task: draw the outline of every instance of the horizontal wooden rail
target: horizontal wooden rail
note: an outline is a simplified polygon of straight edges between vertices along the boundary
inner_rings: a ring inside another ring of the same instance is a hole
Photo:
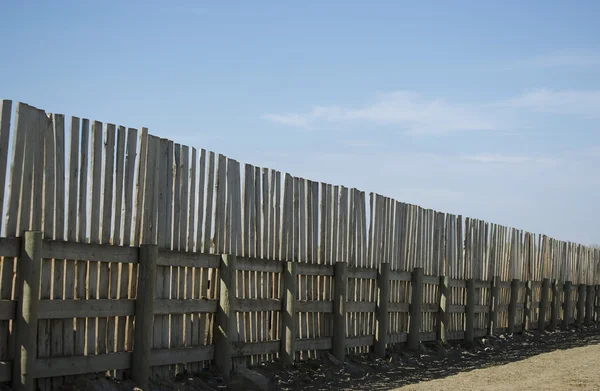
[[[61,241],[47,240],[43,240],[42,245],[42,257],[53,259],[79,260],[105,262],[130,263],[138,263],[138,247],[119,246],[107,244],[97,244]]]
[[[296,312],[317,313],[333,313],[333,301],[326,301],[310,300],[308,301],[296,301],[295,308]]]
[[[105,317],[114,316],[129,316],[134,315],[135,304],[135,300],[115,300],[103,299],[93,300],[40,300],[39,309],[39,319],[58,319],[81,318]]]
[[[150,359],[150,366],[157,366],[196,362],[212,360],[214,356],[214,346],[210,345],[204,346],[187,347],[164,349],[152,349]]]
[[[35,364],[34,377],[39,378],[63,376],[102,372],[109,370],[122,370],[131,368],[132,353],[128,352],[115,353],[98,355],[64,357],[38,358]]]
[[[232,350],[233,348],[232,355],[235,357],[239,357],[256,355],[275,354],[279,353],[280,347],[280,340],[274,341],[267,341],[249,342],[245,342],[233,343]]]
[[[0,382],[6,382],[11,380],[12,378],[12,371],[13,367],[11,362],[0,361]]]
[[[389,303],[389,312],[397,312],[395,313],[409,312],[409,303],[396,303],[393,302]]]
[[[489,310],[489,305],[474,305],[475,313],[487,313]]]
[[[193,252],[175,251],[160,249],[158,253],[157,265],[162,266],[192,267],[203,268],[218,268],[221,256],[216,254],[210,254]]]
[[[436,339],[436,333],[434,332],[420,332],[420,340],[423,341],[435,341]]]
[[[217,300],[211,299],[155,299],[153,312],[155,315],[174,314],[201,313],[215,313],[217,310]]]
[[[371,279],[376,279],[377,277],[377,269],[372,268],[358,267],[348,267],[348,278]]]
[[[283,262],[280,261],[263,259],[242,257],[237,257],[237,270],[254,271],[258,272],[277,273],[281,273],[283,270]]]
[[[390,280],[393,281],[403,281],[407,282],[412,280],[412,276],[411,272],[392,270],[390,273]]]
[[[423,283],[429,285],[438,285],[439,283],[439,277],[435,276],[424,276],[423,279]]]
[[[464,313],[465,311],[466,306],[464,305],[449,305],[448,308],[448,312],[451,313]]]
[[[347,302],[346,307],[346,312],[357,312],[362,313],[371,312],[375,312],[377,303],[373,302],[369,302],[363,301],[356,302],[352,301],[354,302]]]
[[[21,250],[21,238],[0,238],[0,256],[5,257],[19,257]]]
[[[0,320],[11,320],[15,318],[16,310],[16,303],[18,302],[11,300],[0,300]]]
[[[301,338],[296,340],[296,351],[321,350],[331,350],[333,346],[333,341],[332,337],[321,337],[319,338]]]
[[[375,341],[375,336],[373,335],[362,335],[364,336],[360,336],[346,337],[346,346],[347,348],[351,348],[367,346],[373,346],[373,345]]]
[[[234,301],[233,306],[233,310],[239,312],[277,311],[280,311],[282,304],[280,300],[274,299],[239,299],[239,298]]]
[[[334,276],[334,269],[333,265],[318,264],[298,263],[297,266],[297,274],[300,275],[313,276],[311,275],[318,276]]]
[[[449,287],[454,288],[466,288],[466,280],[452,279],[450,279],[449,282]]]
[[[491,288],[491,281],[478,280],[474,280],[474,285],[476,289]]]
[[[391,344],[401,343],[405,343],[407,340],[408,334],[405,332],[401,332],[397,333],[389,333],[388,336],[388,342]]]

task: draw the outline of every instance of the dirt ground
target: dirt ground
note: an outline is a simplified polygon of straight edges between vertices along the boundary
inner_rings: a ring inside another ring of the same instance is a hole
[[[252,372],[262,380],[262,387],[252,383],[242,376],[237,376],[229,383],[224,382],[217,372],[210,368],[198,374],[181,376],[177,379],[154,382],[150,385],[150,391],[181,391],[220,390],[243,391],[256,390],[309,391],[361,390],[370,391],[449,390],[510,390],[514,389],[557,390],[600,390],[600,323],[569,330],[551,332],[505,335],[477,340],[474,346],[466,347],[459,343],[442,344],[436,343],[423,343],[418,352],[409,352],[402,345],[390,351],[385,359],[369,354],[349,355],[343,363],[326,354],[316,359],[303,361],[294,365],[284,365],[278,362],[265,363],[253,368]],[[121,391],[130,390],[134,387],[129,381],[119,382],[103,378],[92,379],[88,377],[64,386],[65,391],[97,390],[102,391]]]
[[[442,379],[421,382],[417,384],[397,388],[393,391],[478,390],[492,391],[517,390],[545,390],[549,391],[560,390],[600,390],[600,345],[589,346],[545,353],[531,358],[513,363],[462,373]]]

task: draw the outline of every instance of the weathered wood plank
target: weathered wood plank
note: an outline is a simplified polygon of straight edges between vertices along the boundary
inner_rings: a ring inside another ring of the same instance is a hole
[[[217,300],[202,298],[200,299],[156,299],[154,306],[154,315],[179,314],[202,313],[215,313],[217,310]]]
[[[12,380],[12,376],[13,368],[12,362],[0,361],[0,382],[7,382],[11,380]]]
[[[3,211],[4,211],[5,191],[5,185],[7,169],[7,165],[9,145],[10,126],[12,106],[12,101],[8,100],[0,100],[0,215],[4,216]]]
[[[313,300],[300,300],[296,301],[295,308],[296,312],[311,313],[333,313],[333,301]]]
[[[156,366],[169,365],[212,360],[214,356],[214,346],[198,346],[196,347],[185,347],[166,349],[153,349],[150,361],[150,366]]]
[[[85,260],[85,261],[134,263],[138,263],[138,248],[118,246],[107,244],[84,243],[48,240],[43,240],[42,253],[43,258],[66,259]]]
[[[296,351],[322,350],[331,350],[333,345],[333,341],[332,337],[321,337],[317,338],[303,338],[297,339],[296,344]]]
[[[129,369],[131,365],[132,352],[121,352],[119,353],[70,357],[56,357],[37,360],[33,377],[39,378],[84,374],[101,372],[113,369]]]
[[[282,304],[280,300],[276,299],[236,299],[233,303],[233,310],[239,312],[246,312],[269,311],[280,311]]]
[[[348,269],[348,277],[350,278],[367,279],[376,279],[377,277],[377,269],[364,267],[357,267],[349,266]]]
[[[376,309],[376,303],[374,302],[361,301],[357,302],[347,302],[346,305],[346,311],[349,312],[361,312],[365,313],[370,312],[374,313]]]
[[[134,314],[135,300],[120,300],[98,299],[96,300],[40,300],[39,309],[39,319],[56,319],[81,318],[89,317],[90,318],[116,316],[129,316]]]
[[[0,300],[0,320],[11,320],[15,318],[16,310],[16,301],[12,300]]]
[[[408,272],[396,270],[392,270],[390,274],[391,276],[391,281],[402,281],[406,282],[411,281],[412,277],[412,276],[411,272]]]
[[[274,260],[252,258],[242,257],[238,257],[237,265],[239,270],[254,271],[258,272],[279,273],[283,272],[283,262]]]
[[[374,335],[362,335],[360,336],[347,337],[346,340],[346,346],[347,348],[351,348],[367,346],[372,346],[374,345],[375,337]]]
[[[158,265],[164,266],[185,267],[212,268],[219,268],[220,256],[216,254],[192,253],[181,251],[171,251],[163,249],[159,250]]]
[[[298,263],[297,269],[298,275],[302,275],[327,276],[334,276],[334,267],[330,264],[316,264]]]
[[[20,238],[0,238],[0,256],[5,257],[18,257],[20,254],[20,250],[21,242]]]
[[[466,288],[466,280],[462,280],[456,279],[451,278],[449,282],[449,286],[452,288]]]
[[[402,303],[393,302],[389,303],[389,311],[392,312],[400,312],[398,313],[405,312],[409,312],[409,303]]]
[[[426,285],[438,285],[439,283],[439,277],[437,276],[424,276],[423,279],[423,283]]]
[[[280,341],[260,341],[256,342],[233,343],[233,356],[238,357],[260,355],[275,354],[279,352],[280,345]]]

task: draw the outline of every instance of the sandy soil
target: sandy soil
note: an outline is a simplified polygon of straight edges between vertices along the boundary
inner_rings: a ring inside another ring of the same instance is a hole
[[[517,390],[600,390],[600,345],[556,351],[539,355],[522,361],[484,369],[480,369],[440,379],[397,388],[393,391],[479,390],[492,391]]]

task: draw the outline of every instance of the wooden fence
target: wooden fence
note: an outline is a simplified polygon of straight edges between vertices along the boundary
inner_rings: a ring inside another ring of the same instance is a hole
[[[239,163],[220,154],[191,148],[149,135],[147,131],[71,117],[66,138],[64,115],[46,113],[28,105],[3,100],[0,121],[0,204],[6,217],[2,225],[0,287],[0,381],[12,381],[15,389],[54,389],[77,375],[109,372],[117,378],[130,375],[142,385],[150,378],[167,378],[183,371],[198,372],[212,361],[227,377],[233,367],[278,358],[287,362],[304,359],[328,350],[341,359],[347,351],[384,353],[387,346],[405,342],[413,350],[424,340],[471,340],[482,335],[597,321],[600,250],[470,218],[428,210],[370,193],[368,209],[364,191],[320,183],[245,164],[243,174]]]

